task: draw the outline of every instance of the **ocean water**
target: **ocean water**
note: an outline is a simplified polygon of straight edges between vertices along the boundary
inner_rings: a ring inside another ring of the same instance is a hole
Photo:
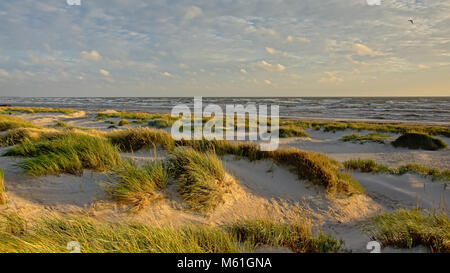
[[[450,126],[450,97],[269,97],[260,98],[256,97],[222,97],[203,97],[203,107],[210,103],[222,106],[226,104],[253,104],[280,105],[280,116],[294,118],[350,120],[402,121],[439,123]],[[192,107],[193,103],[193,97],[166,97],[162,98],[140,97],[95,97],[91,98],[85,97],[0,97],[0,105],[6,104],[16,106],[68,107],[86,110],[108,109],[121,110],[155,112],[162,112],[169,113],[176,104],[186,104]]]

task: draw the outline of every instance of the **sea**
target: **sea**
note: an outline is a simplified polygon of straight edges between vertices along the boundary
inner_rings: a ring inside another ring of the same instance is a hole
[[[224,105],[233,104],[279,105],[280,117],[299,119],[338,120],[352,120],[397,121],[440,124],[450,126],[450,96],[448,97],[203,97],[203,106],[210,104],[217,104],[225,109]],[[43,107],[65,107],[91,111],[98,110],[119,110],[153,112],[170,113],[173,107],[180,104],[185,104],[192,108],[194,97],[0,97],[0,105]]]

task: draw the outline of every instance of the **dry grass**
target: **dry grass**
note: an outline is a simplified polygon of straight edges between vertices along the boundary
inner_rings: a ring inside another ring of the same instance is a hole
[[[12,112],[33,113],[61,113],[69,115],[69,114],[73,114],[78,112],[80,111],[75,109],[69,108],[61,108],[41,107],[0,107],[0,113],[8,112]]]
[[[5,187],[4,184],[4,175],[2,170],[0,167],[0,205],[5,205],[6,203]]]

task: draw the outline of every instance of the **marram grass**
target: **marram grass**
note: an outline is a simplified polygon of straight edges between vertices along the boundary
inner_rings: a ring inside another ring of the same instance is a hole
[[[179,147],[174,150],[169,157],[169,171],[173,177],[177,180],[177,188],[180,195],[188,204],[192,209],[203,213],[207,213],[214,209],[219,204],[223,201],[223,195],[228,185],[225,179],[225,171],[219,158],[214,154],[210,152],[202,153],[190,148],[183,148]]]
[[[27,113],[31,113],[29,114],[36,113],[54,113],[73,114],[80,111],[75,109],[69,108],[57,108],[37,107],[0,107],[0,113],[8,112],[9,111]]]
[[[5,191],[4,178],[4,174],[1,168],[0,169],[0,206],[6,204],[6,196]]]
[[[90,169],[102,172],[109,171],[113,168],[120,165],[121,159],[116,148],[105,139],[93,136],[80,134],[71,134],[69,133],[53,139],[49,139],[36,142],[27,141],[8,150],[3,156],[15,156],[32,157],[18,164],[28,174],[35,176],[66,173],[78,175],[82,174],[83,169]]]
[[[374,239],[378,241],[384,246],[391,246],[401,248],[410,248],[421,245],[425,246],[432,252],[439,252],[450,253],[450,220],[446,212],[432,212],[428,213],[424,211],[401,209],[396,211],[379,215],[372,218],[370,224],[366,227],[366,231]]]
[[[343,163],[345,168],[349,170],[356,170],[361,172],[370,173],[383,173],[397,175],[402,175],[406,173],[414,173],[425,176],[429,177],[433,180],[450,181],[450,169],[440,170],[436,168],[431,168],[427,167],[417,164],[408,164],[395,168],[380,164],[371,159],[350,159]]]
[[[39,127],[31,123],[17,117],[2,115],[0,115],[0,132],[2,131],[6,131],[11,129],[22,128],[36,128]]]
[[[80,252],[87,253],[228,253],[253,252],[259,246],[287,247],[296,252],[333,252],[342,251],[342,242],[325,235],[313,236],[307,224],[282,224],[264,220],[249,220],[235,223],[221,227],[214,227],[202,225],[181,226],[177,228],[148,226],[136,223],[106,223],[83,217],[64,217],[60,216],[46,217],[29,226],[18,214],[2,214],[0,218],[0,253],[66,253],[70,251],[67,247],[68,242],[75,241],[80,243]]]
[[[132,211],[138,211],[144,208],[149,203],[159,197],[158,191],[163,190],[166,186],[169,176],[166,168],[162,161],[156,161],[150,162],[140,167],[136,166],[136,163],[130,160],[125,160],[119,168],[114,172],[118,179],[118,182],[108,189],[108,191],[112,199],[120,203],[128,204],[132,205]]]
[[[373,142],[377,143],[384,144],[387,139],[391,138],[391,137],[382,133],[370,133],[368,134],[363,136],[356,134],[347,135],[342,137],[340,141],[346,142],[350,142],[362,144],[368,142]]]
[[[447,148],[447,144],[439,138],[432,137],[426,134],[420,133],[406,133],[397,138],[397,139],[391,143],[395,147],[405,147],[411,149],[436,150],[444,149]]]

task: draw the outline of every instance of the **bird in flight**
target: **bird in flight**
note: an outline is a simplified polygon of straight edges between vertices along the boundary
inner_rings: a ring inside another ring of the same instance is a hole
[[[412,23],[410,24],[414,24],[414,22],[412,18],[411,17],[408,21]]]

